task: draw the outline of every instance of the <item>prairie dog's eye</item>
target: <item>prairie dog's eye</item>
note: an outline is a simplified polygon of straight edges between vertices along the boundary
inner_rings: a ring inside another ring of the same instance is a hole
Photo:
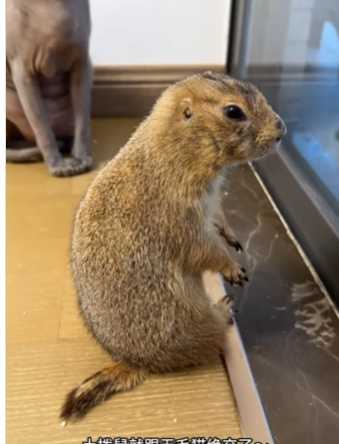
[[[245,114],[239,106],[235,105],[230,105],[225,107],[224,107],[223,111],[225,116],[231,119],[241,121],[246,120],[246,116]]]

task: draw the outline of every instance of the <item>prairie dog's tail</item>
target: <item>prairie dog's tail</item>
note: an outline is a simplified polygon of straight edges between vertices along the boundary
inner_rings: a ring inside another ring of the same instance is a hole
[[[131,389],[146,379],[146,373],[141,370],[133,369],[122,363],[117,363],[96,373],[86,379],[76,388],[71,391],[67,396],[63,405],[60,416],[62,420],[63,425],[66,425],[68,421],[74,421],[83,417],[94,407],[100,403],[106,400],[115,393],[126,391]]]

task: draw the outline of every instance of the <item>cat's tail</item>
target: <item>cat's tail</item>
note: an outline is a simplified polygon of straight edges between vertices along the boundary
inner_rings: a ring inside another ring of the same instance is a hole
[[[43,160],[41,152],[38,147],[31,147],[29,148],[19,148],[21,149],[6,148],[6,160],[7,162],[18,163],[24,163],[37,162]]]

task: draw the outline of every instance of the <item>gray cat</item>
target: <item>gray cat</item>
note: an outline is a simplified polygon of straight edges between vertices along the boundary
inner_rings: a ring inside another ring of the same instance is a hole
[[[6,160],[14,162],[29,162],[44,159],[51,174],[55,176],[69,176],[79,174],[91,168],[92,160],[90,149],[90,103],[91,69],[89,54],[90,18],[88,0],[7,0],[6,17],[6,38],[7,42],[6,55]],[[73,138],[70,157],[66,158],[59,151],[58,140]],[[22,139],[33,146],[19,149],[14,147],[15,141]]]

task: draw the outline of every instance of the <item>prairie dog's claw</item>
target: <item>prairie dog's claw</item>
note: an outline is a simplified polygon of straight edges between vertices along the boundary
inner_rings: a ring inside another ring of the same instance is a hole
[[[220,234],[226,241],[228,245],[232,247],[238,252],[243,252],[243,248],[239,241],[232,235],[230,233],[226,233],[224,229],[219,229]]]
[[[235,242],[228,241],[228,244],[233,247],[234,247],[237,252],[243,252],[243,250],[242,246],[239,241],[233,241]]]
[[[232,262],[232,264],[223,271],[223,274],[226,280],[232,285],[236,285],[243,286],[245,281],[246,282],[248,281],[248,279],[245,268],[241,267],[238,263],[234,262]]]

